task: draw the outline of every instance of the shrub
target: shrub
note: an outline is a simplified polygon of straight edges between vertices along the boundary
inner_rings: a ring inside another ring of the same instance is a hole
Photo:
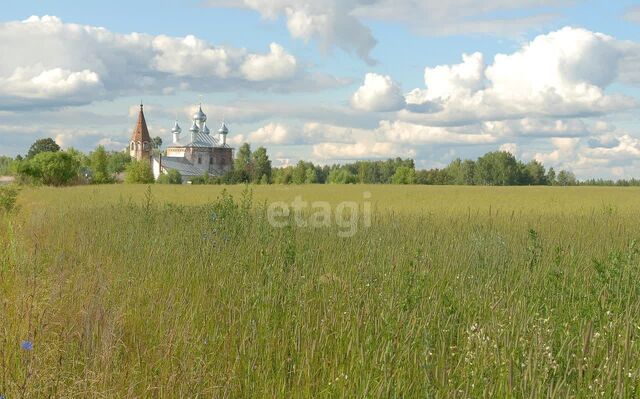
[[[31,159],[19,162],[17,168],[17,172],[22,182],[36,183],[55,186],[60,186],[68,184],[78,176],[80,165],[78,161],[71,155],[65,152],[40,152]]]
[[[0,186],[0,209],[8,213],[14,209],[17,198],[19,191],[17,187],[13,186]]]
[[[141,161],[133,160],[126,168],[126,172],[125,183],[130,184],[149,184],[154,183],[155,180],[150,165],[148,161]]]
[[[180,173],[176,170],[175,169],[171,169],[167,174],[164,174],[160,175],[157,181],[160,184],[182,184],[182,177]]]

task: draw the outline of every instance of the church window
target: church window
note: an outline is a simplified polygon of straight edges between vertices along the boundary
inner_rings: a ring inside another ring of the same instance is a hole
[[[213,157],[210,157],[210,165],[213,165],[213,159],[214,161]]]
[[[198,160],[198,164],[201,164],[202,163],[202,159],[199,155]]]

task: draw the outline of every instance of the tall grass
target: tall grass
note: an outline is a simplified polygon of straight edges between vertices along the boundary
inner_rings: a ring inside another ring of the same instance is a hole
[[[233,196],[184,188],[172,195],[166,188],[140,188],[122,197],[111,187],[25,191],[22,195],[20,211],[0,216],[0,395],[17,397],[637,397],[640,386],[640,226],[640,206],[629,199],[640,192],[604,188],[599,198],[586,197],[580,189],[495,189],[425,188],[372,187],[376,210],[371,227],[350,238],[339,238],[337,226],[321,229],[269,226],[264,211],[265,198],[284,199],[295,195],[332,200],[361,198],[358,189],[338,187],[317,188],[257,188],[254,197],[233,188]],[[20,348],[23,340],[33,344],[33,350]],[[572,200],[573,205],[558,201],[553,198]]]

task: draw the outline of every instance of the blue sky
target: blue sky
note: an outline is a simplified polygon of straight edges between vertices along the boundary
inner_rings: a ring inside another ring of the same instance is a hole
[[[640,7],[633,1],[462,0],[413,2],[409,0],[250,0],[73,2],[61,0],[31,2],[5,1],[0,19],[0,52],[6,55],[0,59],[0,156],[25,153],[36,138],[52,136],[63,146],[89,151],[100,144],[114,150],[124,148],[133,127],[136,105],[142,98],[152,134],[168,142],[175,117],[186,130],[192,110],[201,98],[212,128],[224,118],[229,123],[231,142],[266,146],[276,166],[304,159],[327,163],[401,156],[415,158],[419,167],[440,167],[457,157],[476,157],[489,150],[505,149],[525,160],[538,159],[546,165],[573,170],[579,177],[640,177],[640,120],[638,113],[640,74]]]

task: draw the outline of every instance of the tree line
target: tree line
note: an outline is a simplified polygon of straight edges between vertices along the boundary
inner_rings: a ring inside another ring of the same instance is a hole
[[[547,185],[640,186],[640,179],[612,180],[594,179],[579,181],[571,171],[547,169],[538,161],[522,162],[509,152],[501,151],[490,152],[474,160],[457,158],[445,167],[425,170],[416,170],[414,160],[398,158],[383,160],[361,161],[345,164],[319,165],[306,161],[300,161],[295,165],[273,167],[265,147],[252,150],[249,144],[245,143],[236,152],[233,170],[221,176],[211,176],[205,173],[190,180],[191,184],[410,184],[437,185],[479,185],[494,186]],[[0,175],[15,175],[19,183],[52,185],[56,186],[78,184],[141,183],[183,184],[183,180],[178,171],[173,170],[155,180],[148,162],[137,162],[130,157],[127,151],[107,151],[101,145],[87,155],[72,148],[64,151],[50,138],[35,141],[24,157],[19,155],[14,159],[4,156],[0,156]],[[158,137],[154,141],[154,151],[159,152],[162,141]]]

